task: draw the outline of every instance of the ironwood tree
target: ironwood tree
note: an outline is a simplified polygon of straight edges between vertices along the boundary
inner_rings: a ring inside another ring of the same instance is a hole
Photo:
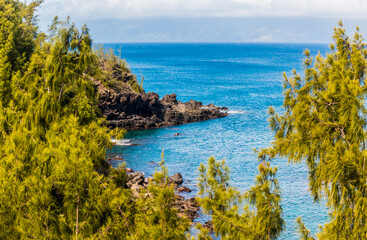
[[[270,126],[275,135],[275,140],[267,151],[270,157],[278,156],[286,158],[292,163],[306,162],[309,172],[309,184],[311,193],[316,202],[325,197],[330,213],[330,221],[324,225],[318,235],[319,239],[367,239],[367,231],[365,210],[367,206],[366,161],[367,154],[366,145],[366,122],[367,112],[365,101],[367,90],[366,79],[367,61],[367,52],[366,45],[358,27],[353,38],[348,37],[341,21],[338,27],[334,29],[333,42],[330,46],[330,52],[323,57],[320,53],[315,57],[311,56],[309,51],[305,50],[304,76],[302,77],[294,71],[294,75],[290,79],[284,74],[284,94],[283,113],[275,113],[274,109],[270,108]],[[298,219],[301,224],[301,232],[304,239],[312,238]]]

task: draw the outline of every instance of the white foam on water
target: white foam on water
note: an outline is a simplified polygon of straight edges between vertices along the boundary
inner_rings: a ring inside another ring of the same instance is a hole
[[[228,110],[227,112],[230,114],[240,114],[244,113],[244,111],[236,110]]]
[[[128,139],[120,139],[122,140],[111,139],[111,141],[114,145],[123,146],[130,146],[134,144]]]
[[[237,110],[219,110],[222,112],[230,114],[243,114],[244,112],[245,111]]]

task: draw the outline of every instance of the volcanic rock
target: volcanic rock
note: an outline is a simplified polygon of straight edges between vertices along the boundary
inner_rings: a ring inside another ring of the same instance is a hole
[[[178,192],[187,192],[188,193],[192,191],[190,188],[183,186],[177,189]]]
[[[212,104],[205,106],[200,102],[192,100],[184,103],[176,99],[176,94],[165,95],[160,101],[158,94],[153,92],[145,93],[144,91],[138,92],[133,91],[131,88],[127,87],[121,92],[111,88],[107,88],[99,81],[93,81],[96,87],[99,95],[99,108],[108,121],[110,129],[118,127],[129,130],[155,128],[159,127],[177,125],[193,122],[224,117],[228,115],[227,108],[218,107]]]
[[[171,183],[179,185],[183,183],[183,179],[181,174],[179,173],[177,173],[172,176],[168,178],[168,181]]]
[[[214,230],[213,224],[211,220],[207,221],[206,221],[203,226],[205,228],[208,230],[210,231],[208,232],[213,232]]]
[[[180,214],[178,215],[186,216],[189,220],[193,221],[194,219],[198,217],[197,211],[198,213],[199,209],[199,205],[196,200],[195,198],[190,198],[186,200],[185,198],[179,195],[176,195],[176,200],[174,204],[174,207],[178,210]]]
[[[130,188],[134,185],[143,185],[143,184],[145,180],[144,174],[139,172],[135,172],[127,175],[127,180],[126,185],[129,189]]]

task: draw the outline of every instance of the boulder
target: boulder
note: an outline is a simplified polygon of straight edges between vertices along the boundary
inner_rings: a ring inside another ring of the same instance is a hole
[[[183,183],[183,179],[181,174],[179,173],[177,173],[172,176],[168,178],[168,181],[171,183],[179,185]]]
[[[192,191],[190,188],[183,186],[177,189],[178,192],[187,192],[188,193]]]
[[[187,217],[191,221],[198,217],[199,205],[195,198],[191,198],[187,199],[179,195],[175,195],[175,201],[173,205],[179,211],[178,216],[183,216]],[[137,172],[127,173],[127,181],[126,186],[131,190],[134,197],[142,197],[142,189],[148,186],[149,182],[153,181],[153,177],[145,178],[143,173]],[[171,182],[176,186],[177,186],[176,182],[180,184],[183,182],[182,177],[180,173],[176,173],[176,174],[170,177],[169,180]],[[192,190],[184,186],[180,188],[179,187],[178,191],[182,190],[183,191],[189,192]],[[151,193],[145,193],[145,197],[151,197]]]
[[[176,200],[174,204],[174,207],[179,210],[180,215],[185,216],[190,220],[192,221],[196,218],[198,217],[197,211],[198,213],[199,209],[199,205],[194,197],[186,200],[185,198],[179,195],[176,195]]]
[[[205,228],[208,230],[210,231],[208,232],[213,232],[214,230],[213,224],[211,220],[209,220],[205,222],[203,226]]]
[[[131,173],[127,175],[127,180],[126,185],[129,189],[130,188],[134,185],[143,185],[145,179],[144,174],[143,174],[139,172],[133,172],[135,173]]]
[[[135,197],[139,197],[139,192],[140,194],[141,190],[144,186],[142,186],[138,184],[133,184],[130,188],[132,191],[133,196]]]

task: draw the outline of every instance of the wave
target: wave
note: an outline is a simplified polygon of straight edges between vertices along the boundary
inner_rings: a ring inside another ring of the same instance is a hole
[[[199,61],[204,62],[224,63],[228,63],[246,65],[250,66],[269,67],[273,66],[277,63],[273,61],[270,61],[273,59],[269,58],[265,59],[257,58],[250,58],[246,57],[244,58],[235,58],[215,59],[199,59]]]
[[[244,112],[245,111],[237,110],[221,110],[219,111],[224,112],[230,114],[243,114]]]
[[[245,111],[237,110],[228,110],[227,113],[230,114],[243,114],[244,112]]]
[[[114,145],[123,146],[131,146],[136,144],[132,143],[129,139],[120,139],[122,140],[111,139],[111,141]]]

